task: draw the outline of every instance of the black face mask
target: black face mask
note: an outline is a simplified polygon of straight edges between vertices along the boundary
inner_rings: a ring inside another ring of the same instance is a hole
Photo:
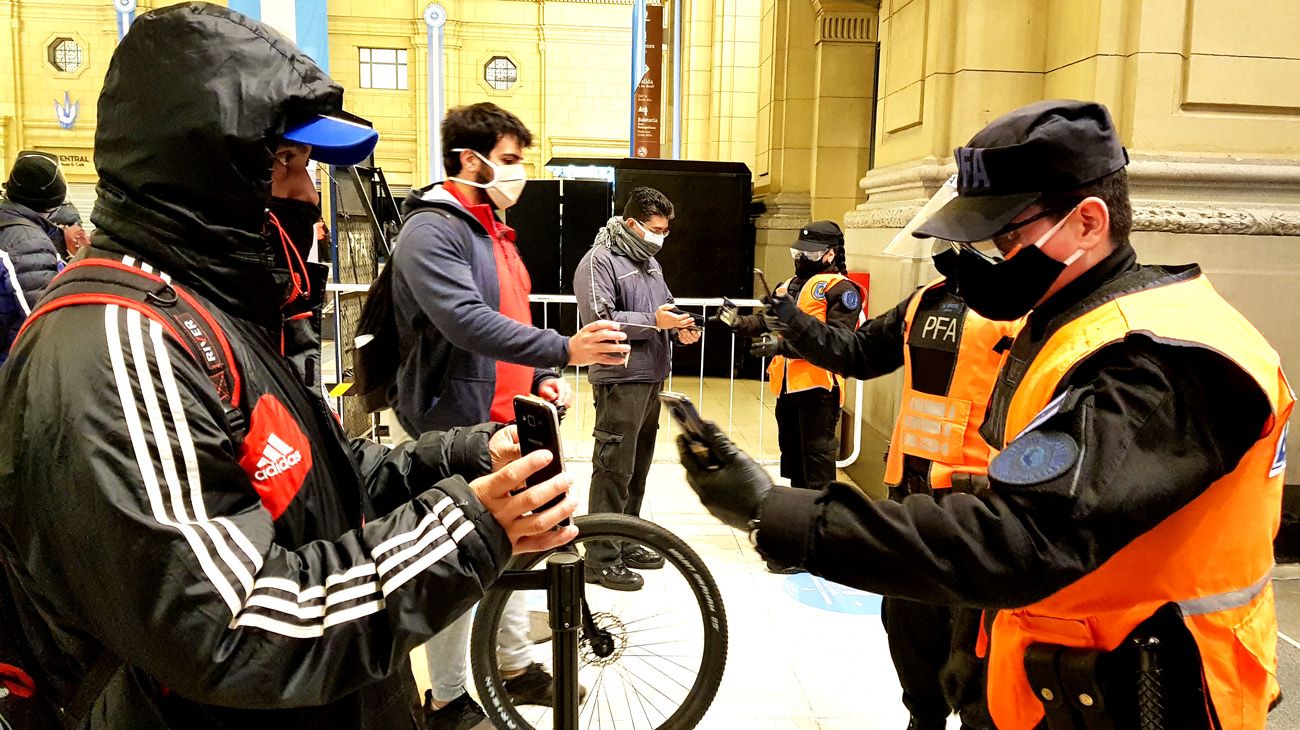
[[[955,290],[974,311],[990,320],[1011,321],[1028,314],[1045,294],[1067,266],[1042,252],[1038,246],[1029,245],[1024,247],[1011,258],[1000,262],[996,262],[966,247],[934,255],[936,269],[955,285]]]
[[[272,197],[267,208],[279,224],[278,229],[274,223],[268,222],[268,236],[276,270],[287,272],[285,279],[285,305],[305,295],[308,291],[308,272],[306,262],[315,240],[315,224],[322,218],[319,206],[302,200]],[[281,228],[287,238],[287,244],[281,237]]]
[[[820,260],[811,260],[801,257],[794,261],[794,268],[796,277],[805,280],[829,269],[833,264],[833,262],[824,262]]]

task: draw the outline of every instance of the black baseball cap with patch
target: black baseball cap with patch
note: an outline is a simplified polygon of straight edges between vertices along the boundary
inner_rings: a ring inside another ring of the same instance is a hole
[[[844,245],[843,232],[835,222],[827,220],[813,222],[803,227],[800,231],[798,239],[791,245],[793,249],[812,252],[823,251],[828,248]]]
[[[1069,100],[1048,100],[1022,107],[989,123],[964,146],[955,149],[958,195],[912,233],[919,238],[933,237],[958,242],[971,242],[990,238],[1001,231],[1044,194],[1076,190],[1123,168],[1129,161],[1107,108],[1096,102]]]

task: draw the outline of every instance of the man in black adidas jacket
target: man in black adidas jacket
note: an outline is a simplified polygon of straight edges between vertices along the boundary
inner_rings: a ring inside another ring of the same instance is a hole
[[[575,529],[548,530],[574,509],[572,503],[529,517],[528,510],[568,488],[558,479],[512,497],[508,493],[548,458],[530,456],[489,474],[511,447],[491,426],[432,433],[398,450],[346,439],[326,404],[281,353],[286,301],[303,299],[305,276],[275,225],[267,226],[273,164],[290,165],[294,149],[334,164],[354,163],[374,146],[373,132],[318,116],[340,113],[342,92],[312,61],[276,33],[223,8],[195,2],[141,15],[113,56],[100,101],[95,160],[101,179],[91,256],[168,277],[207,308],[232,345],[248,433],[237,438],[209,376],[162,323],[127,306],[96,304],[63,307],[40,317],[20,338],[0,379],[0,551],[24,635],[40,662],[38,680],[64,706],[88,689],[95,701],[81,726],[93,728],[414,728],[419,724],[408,653],[482,597],[514,551],[542,549],[572,539]]]

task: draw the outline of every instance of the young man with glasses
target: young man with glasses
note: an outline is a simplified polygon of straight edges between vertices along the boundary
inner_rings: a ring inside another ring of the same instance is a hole
[[[691,345],[701,337],[691,315],[677,311],[655,254],[663,247],[675,209],[666,196],[651,187],[633,188],[621,216],[612,217],[596,235],[595,243],[576,268],[574,289],[582,322],[608,320],[620,323],[632,348],[626,361],[616,365],[596,364],[589,371],[596,407],[595,439],[589,511],[639,515],[659,423],[660,406],[658,396],[671,369],[671,345]],[[615,590],[634,591],[642,587],[645,580],[631,569],[661,569],[664,558],[643,545],[619,545],[611,541],[592,541],[587,548],[587,581]]]

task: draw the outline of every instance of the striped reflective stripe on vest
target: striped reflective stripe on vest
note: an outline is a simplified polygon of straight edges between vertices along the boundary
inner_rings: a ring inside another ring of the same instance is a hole
[[[1267,573],[1254,584],[1244,588],[1185,601],[1176,602],[1184,617],[1208,614],[1231,609],[1247,605],[1265,589],[1271,579],[1271,573]]]

